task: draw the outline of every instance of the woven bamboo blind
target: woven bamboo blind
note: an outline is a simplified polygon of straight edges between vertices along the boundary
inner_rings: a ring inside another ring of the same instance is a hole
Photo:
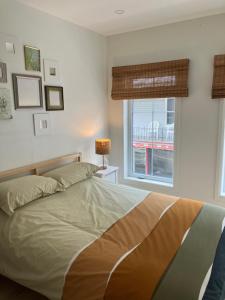
[[[214,58],[214,74],[213,79],[212,94],[212,98],[215,99],[221,98],[225,98],[225,55],[216,55]]]
[[[116,67],[112,67],[112,74],[113,78],[112,87],[112,99],[116,100],[133,99],[155,98],[176,97],[188,97],[188,81],[189,59],[180,59],[182,60],[168,61],[156,63]]]

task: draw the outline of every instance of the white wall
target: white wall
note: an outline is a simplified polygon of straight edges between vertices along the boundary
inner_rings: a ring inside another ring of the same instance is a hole
[[[94,149],[94,143],[95,137],[102,137],[107,135],[107,103],[106,54],[107,42],[105,38],[97,34],[20,4],[12,0],[0,0],[0,60],[7,62],[9,84],[1,84],[0,87],[7,87],[11,89],[12,105],[14,109],[12,89],[11,73],[28,73],[24,68],[23,45],[30,44],[40,48],[42,58],[57,59],[60,63],[61,78],[63,82],[65,111],[50,112],[53,130],[52,136],[34,137],[32,114],[46,111],[42,109],[13,111],[13,120],[0,120],[0,170],[8,169],[53,157],[77,151],[82,151],[86,160],[95,160]],[[17,53],[13,56],[7,54],[4,48],[4,39],[14,41]],[[34,74],[37,72],[29,72]]]
[[[180,118],[180,122],[177,134],[178,145],[177,154],[177,177],[173,188],[164,187],[126,180],[123,177],[123,101],[117,101],[109,100],[109,115],[110,133],[112,140],[112,153],[110,158],[111,164],[120,166],[120,181],[129,184],[155,191],[162,192],[209,201],[214,201],[215,197],[215,186],[217,151],[218,146],[219,106],[220,108],[219,100],[211,100],[211,91],[213,68],[213,58],[215,54],[220,54],[225,53],[225,39],[220,37],[224,36],[225,20],[225,15],[219,15],[186,22],[163,26],[156,28],[144,30],[109,37],[109,87],[111,87],[111,67],[116,66],[133,64],[137,64],[184,58],[190,58],[189,91],[189,98],[178,100],[180,103],[178,110]]]
[[[107,89],[106,70],[107,40],[102,36],[28,7],[22,5],[12,0],[0,0],[0,60],[7,62],[9,83],[0,85],[0,87],[10,87],[13,107],[13,101],[11,73],[30,73],[25,71],[23,55],[23,44],[29,44],[40,47],[42,58],[57,59],[60,63],[64,89],[65,105],[65,111],[50,112],[53,130],[52,135],[44,137],[34,137],[32,115],[37,112],[42,112],[46,110],[13,110],[13,120],[0,120],[0,170],[7,169],[64,154],[76,151],[83,151],[85,159],[95,160],[94,149],[94,143],[95,137],[107,136]],[[175,185],[173,189],[144,183],[132,182],[123,179],[123,102],[109,100],[109,122],[112,145],[111,164],[120,166],[120,182],[131,184],[142,188],[210,201],[214,200],[219,119],[219,100],[210,100],[213,64],[213,55],[220,53],[225,53],[225,39],[220,37],[224,35],[225,21],[225,14],[171,25],[113,36],[108,39],[109,79],[109,93],[111,89],[111,67],[120,65],[135,64],[183,58],[189,57],[191,61],[189,81],[190,91],[190,98],[180,100],[179,110],[180,122],[178,130],[178,143],[177,156],[178,160]],[[3,45],[5,39],[14,41],[16,48],[16,54],[12,57],[5,52]]]

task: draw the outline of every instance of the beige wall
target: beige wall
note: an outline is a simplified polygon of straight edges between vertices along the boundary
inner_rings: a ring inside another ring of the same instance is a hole
[[[0,0],[0,60],[7,62],[9,81],[7,85],[1,83],[0,87],[7,87],[11,90],[12,104],[14,108],[12,90],[11,73],[29,73],[24,70],[23,44],[29,44],[40,47],[42,58],[57,59],[60,63],[61,77],[63,81],[64,91],[65,111],[50,112],[53,130],[51,136],[34,137],[32,113],[44,112],[44,109],[13,111],[13,120],[0,120],[0,170],[6,169],[76,151],[82,151],[85,159],[95,161],[94,148],[95,137],[101,137],[107,135],[107,113],[106,46],[107,42],[105,38],[95,33],[66,22],[28,7],[22,5],[12,0]],[[5,52],[3,43],[5,39],[14,41],[16,48],[16,53],[13,57]]]
[[[145,188],[151,190],[211,201],[215,199],[216,164],[217,160],[219,115],[220,104],[218,100],[211,100],[210,96],[211,92],[213,65],[213,58],[215,54],[225,53],[225,39],[221,38],[224,34],[225,22],[225,15],[219,15],[180,23],[113,36],[109,38],[109,86],[111,86],[111,67],[114,66],[154,62],[184,58],[190,58],[190,64],[189,87],[190,87],[189,98],[180,100],[179,101],[178,111],[180,120],[177,132],[177,140],[178,144],[177,153],[177,167],[176,178],[174,188],[162,187],[158,185],[152,185],[147,183],[124,180],[122,171],[123,167],[123,105],[122,101],[115,101],[109,100],[109,119],[110,133],[112,140],[112,145],[111,164],[120,166],[120,181],[124,183],[131,184],[141,188]]]

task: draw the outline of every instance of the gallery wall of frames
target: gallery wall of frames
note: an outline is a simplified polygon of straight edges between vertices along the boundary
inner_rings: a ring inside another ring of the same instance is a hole
[[[37,113],[33,113],[34,135],[48,135],[51,126],[48,111],[60,111],[64,110],[64,99],[62,81],[60,75],[60,65],[58,61],[53,58],[42,58],[41,50],[34,45],[24,44],[22,52],[24,56],[20,58],[24,68],[24,72],[19,73],[13,72],[9,74],[6,61],[0,61],[0,120],[6,120],[13,119],[13,111],[12,106],[14,103],[15,115],[18,110],[22,110],[37,109]],[[3,47],[9,56],[15,56],[17,49],[15,44],[11,41],[5,40]]]

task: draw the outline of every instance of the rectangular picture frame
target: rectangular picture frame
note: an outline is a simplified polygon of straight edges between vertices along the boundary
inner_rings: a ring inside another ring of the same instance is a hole
[[[10,90],[7,88],[0,88],[0,120],[6,120],[11,119],[13,118],[12,114],[11,103]]]
[[[30,71],[42,72],[41,71],[41,60],[40,49],[37,48],[32,46],[26,45],[24,45],[24,56],[25,66],[25,70]]]
[[[7,83],[7,67],[6,63],[0,62],[0,83]]]
[[[42,80],[41,76],[37,76],[24,74],[12,74],[14,97],[15,109],[39,108],[43,108],[43,103],[42,84]]]
[[[59,86],[45,86],[45,95],[46,107],[46,111],[55,111],[64,110],[64,102],[63,87]]]
[[[43,63],[44,65],[44,79],[47,85],[53,85],[57,86],[60,85],[60,77],[59,62],[55,60],[51,59],[44,59]]]

